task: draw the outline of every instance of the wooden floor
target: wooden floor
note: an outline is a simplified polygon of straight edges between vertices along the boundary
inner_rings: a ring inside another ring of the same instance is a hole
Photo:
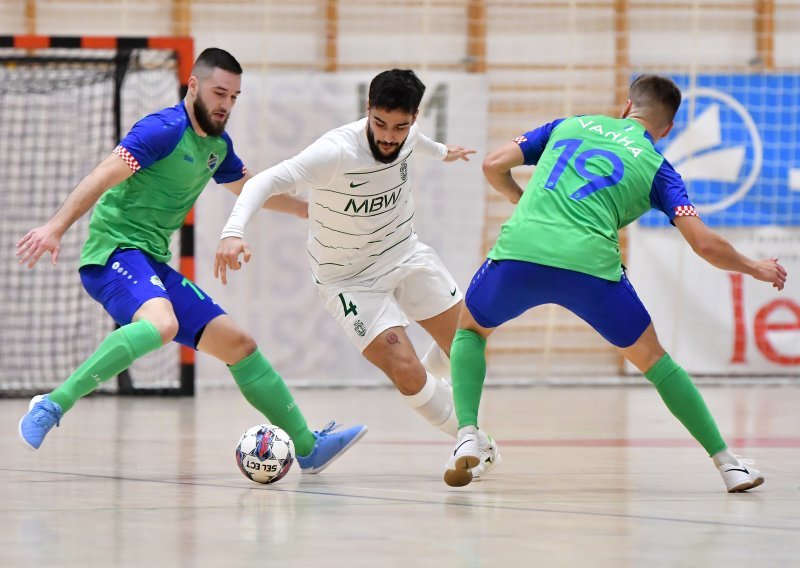
[[[25,450],[17,439],[17,421],[28,405],[24,400],[0,400],[0,567],[296,567],[528,567],[800,567],[800,387],[707,387],[702,390],[732,448],[755,460],[768,479],[763,486],[747,494],[728,494],[711,462],[662,405],[656,393],[648,387],[553,388],[488,388],[484,394],[483,426],[499,440],[504,462],[483,481],[460,489],[448,488],[441,480],[443,465],[452,447],[450,439],[426,425],[389,389],[297,390],[295,395],[313,428],[321,428],[328,419],[369,424],[370,432],[360,443],[321,475],[302,476],[295,463],[287,478],[272,486],[260,486],[243,477],[234,463],[234,446],[242,431],[261,421],[235,390],[203,391],[194,399],[163,399],[91,397],[78,403],[36,453]]]

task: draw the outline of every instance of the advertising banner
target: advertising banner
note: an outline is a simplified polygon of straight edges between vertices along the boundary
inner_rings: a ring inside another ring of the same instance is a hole
[[[686,181],[690,197],[704,221],[732,242],[743,254],[756,259],[777,257],[790,273],[786,288],[781,292],[746,275],[729,273],[713,268],[694,253],[662,213],[652,211],[631,228],[629,265],[632,281],[653,316],[657,332],[668,351],[691,372],[698,374],[755,375],[800,375],[800,219],[800,137],[796,111],[800,102],[800,75],[762,74],[758,75],[701,75],[691,81],[685,76],[675,77],[685,96],[672,133],[657,146]]]

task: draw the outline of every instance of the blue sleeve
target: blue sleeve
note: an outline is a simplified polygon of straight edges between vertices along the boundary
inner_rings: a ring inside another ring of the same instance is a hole
[[[666,159],[664,159],[653,180],[650,195],[650,202],[652,207],[665,213],[672,224],[674,218],[678,216],[699,216],[695,208],[689,199],[685,184],[680,176]]]
[[[536,165],[538,162],[548,142],[552,132],[564,119],[558,119],[550,123],[546,124],[513,139],[520,147],[523,153],[525,165]]]
[[[222,137],[226,141],[228,149],[226,157],[215,172],[213,176],[214,181],[220,184],[231,183],[239,180],[244,176],[246,171],[243,162],[234,152],[232,140],[226,132],[223,132]]]
[[[123,148],[132,156],[139,167],[146,168],[170,154],[175,148],[181,139],[188,123],[185,113],[182,108],[172,107],[144,117],[137,122],[119,144]],[[139,169],[135,166],[134,171]]]

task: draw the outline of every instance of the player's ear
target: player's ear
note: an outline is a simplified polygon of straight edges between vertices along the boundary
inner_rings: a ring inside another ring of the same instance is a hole
[[[195,75],[191,75],[188,84],[188,93],[190,93],[192,97],[195,97],[199,88],[199,79]]]
[[[411,122],[412,126],[415,122],[419,114],[419,109],[418,109],[413,113]]]
[[[671,121],[667,127],[664,130],[660,137],[661,138],[663,138],[667,136],[674,126],[674,121]]]
[[[627,99],[622,111],[620,115],[620,118],[625,118],[630,114],[632,106],[632,101],[629,99]]]

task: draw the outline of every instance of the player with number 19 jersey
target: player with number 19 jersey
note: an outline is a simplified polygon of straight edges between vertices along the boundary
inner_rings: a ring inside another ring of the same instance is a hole
[[[492,260],[513,259],[576,271],[612,281],[619,281],[622,273],[618,231],[653,208],[661,210],[672,220],[677,216],[698,214],[689,199],[682,180],[669,163],[653,145],[653,140],[642,124],[632,119],[617,119],[602,115],[562,118],[516,138],[524,156],[525,164],[537,166],[512,216],[502,227],[498,240],[488,256]]]

